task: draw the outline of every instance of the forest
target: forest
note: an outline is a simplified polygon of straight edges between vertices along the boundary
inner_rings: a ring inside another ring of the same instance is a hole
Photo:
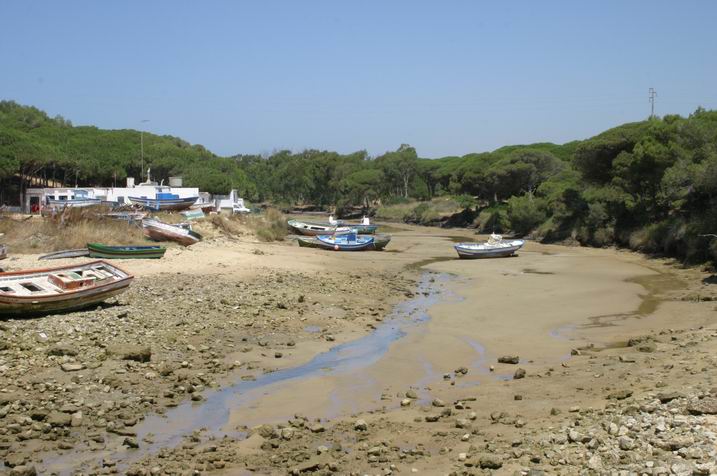
[[[151,166],[153,178],[164,179],[171,175],[183,175],[185,184],[212,193],[226,193],[234,187],[248,200],[282,206],[307,205],[340,211],[353,207],[364,207],[368,212],[382,205],[416,204],[410,219],[420,221],[420,213],[441,197],[450,197],[472,218],[468,224],[481,230],[511,233],[550,242],[568,241],[595,246],[617,245],[652,253],[677,257],[690,263],[717,259],[717,244],[708,234],[717,233],[717,112],[699,108],[687,117],[673,115],[620,125],[588,139],[561,144],[543,143],[502,147],[494,151],[433,159],[419,158],[415,149],[407,144],[373,158],[365,150],[347,154],[319,150],[277,151],[269,155],[217,156],[200,145],[193,145],[175,137],[143,133],[144,161]],[[38,108],[0,101],[0,203],[16,204],[25,187],[50,184],[68,186],[107,186],[124,184],[125,177],[141,177],[140,132],[135,130],[106,130],[85,126],[76,127],[62,116],[50,117]]]

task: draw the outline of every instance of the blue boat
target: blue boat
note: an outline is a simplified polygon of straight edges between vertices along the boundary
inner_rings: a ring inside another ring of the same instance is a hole
[[[180,198],[178,194],[169,193],[170,188],[162,188],[158,187],[155,197],[128,197],[129,201],[134,204],[139,205],[147,209],[158,211],[163,210],[183,210],[187,209],[197,201],[199,197],[192,197]]]
[[[350,232],[341,234],[331,235],[317,235],[317,244],[320,248],[338,251],[361,251],[374,249],[374,236],[358,235],[357,230],[353,229]]]

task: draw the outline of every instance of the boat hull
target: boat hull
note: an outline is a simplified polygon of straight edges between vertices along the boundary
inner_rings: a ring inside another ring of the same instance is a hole
[[[64,250],[55,252],[40,256],[37,260],[45,260],[62,259],[89,256],[89,251],[85,248],[80,249]]]
[[[26,271],[19,271],[0,274],[0,286],[3,280],[36,276],[69,270],[86,269],[99,265],[105,266],[117,273],[117,279],[107,283],[65,292],[60,294],[31,296],[11,295],[0,291],[0,316],[25,317],[46,314],[73,311],[96,305],[112,297],[123,293],[130,285],[134,277],[118,268],[102,261],[96,261],[80,266],[69,266]]]
[[[497,248],[490,248],[480,249],[472,248],[463,244],[456,244],[454,247],[458,254],[459,258],[464,259],[478,259],[495,258],[512,256],[523,246],[524,242],[518,241],[520,242],[510,246],[508,246]]]
[[[197,201],[198,197],[194,197],[171,199],[155,199],[139,197],[127,197],[132,204],[138,205],[150,210],[159,211],[176,211],[188,209]]]
[[[162,258],[166,251],[166,248],[159,246],[107,246],[95,243],[88,243],[87,247],[90,257],[94,258],[111,259],[157,259]]]
[[[5,245],[0,245],[0,260],[7,258],[7,246]]]
[[[77,207],[75,208],[101,205],[103,202],[99,199],[90,199],[68,200],[62,200],[48,199],[48,207],[62,209],[66,207]]]
[[[201,241],[201,236],[200,235],[191,231],[175,226],[152,220],[152,221],[145,220],[143,223],[143,231],[146,236],[155,241],[174,241],[183,245],[184,246],[189,246]]]
[[[359,236],[355,240],[346,238],[346,235],[320,235],[316,237],[318,247],[324,249],[335,251],[364,251],[374,249],[374,241],[373,237]]]
[[[288,225],[289,229],[296,234],[308,236],[331,235],[337,232],[347,232],[351,229],[344,227],[338,227],[333,226],[307,222],[301,222],[294,220],[289,220]]]
[[[300,236],[296,238],[300,247],[315,248],[321,248],[328,249],[327,247],[323,246],[319,240],[315,237],[308,237]],[[376,251],[381,251],[387,246],[391,239],[390,235],[375,235],[372,249]]]

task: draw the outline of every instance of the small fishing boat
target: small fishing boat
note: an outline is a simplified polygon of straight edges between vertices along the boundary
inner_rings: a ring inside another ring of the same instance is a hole
[[[139,222],[146,218],[148,214],[147,212],[137,211],[118,211],[116,212],[109,212],[102,215],[102,216],[113,219],[126,221],[129,223],[134,223]]]
[[[176,211],[183,210],[190,208],[199,198],[198,196],[181,198],[176,194],[171,193],[171,188],[159,186],[156,189],[155,197],[127,197],[132,204],[138,205],[151,210],[160,211],[167,211],[172,210]]]
[[[201,240],[201,235],[191,230],[191,226],[170,225],[154,219],[147,219],[142,222],[144,234],[151,239],[158,241],[175,241],[185,246],[189,246],[198,242]]]
[[[7,258],[7,246],[5,245],[0,244],[0,260]]]
[[[53,268],[7,272],[0,275],[0,316],[21,316],[62,312],[80,309],[97,304],[125,291],[131,283],[133,276],[115,266],[101,260],[84,264]]]
[[[86,248],[82,248],[80,249],[62,250],[40,256],[37,260],[45,260],[62,259],[69,258],[82,257],[89,256],[89,250]]]
[[[321,248],[337,251],[362,251],[374,249],[374,236],[358,235],[355,229],[351,231],[347,233],[328,235],[319,235],[316,237],[317,241],[317,245]]]
[[[110,246],[97,243],[88,243],[87,248],[89,252],[89,256],[93,258],[116,259],[157,259],[162,257],[166,253],[166,248],[161,246]]]
[[[507,241],[503,240],[501,235],[491,234],[489,239],[485,242],[481,243],[459,243],[454,246],[460,258],[467,259],[473,259],[511,256],[524,245],[524,240],[511,240]]]
[[[356,224],[352,223],[345,223],[341,222],[342,226],[347,226],[358,231],[359,234],[374,234],[379,226],[375,225],[372,225],[368,217],[364,216],[361,222]],[[330,217],[330,223],[333,218],[334,217]]]
[[[297,234],[310,236],[327,235],[338,233],[346,233],[350,232],[350,228],[336,225],[307,222],[303,222],[296,220],[289,220],[288,223],[290,230]]]
[[[101,199],[92,197],[87,190],[77,189],[67,189],[64,193],[56,192],[55,195],[48,196],[46,202],[48,207],[61,210],[67,207],[83,207],[101,205],[102,201]]]
[[[205,217],[205,213],[200,209],[191,209],[184,211],[180,212],[181,215],[185,217],[185,219],[189,220],[200,219]]]
[[[373,236],[374,239],[372,249],[376,251],[381,251],[387,246],[391,239],[391,236],[386,234],[378,234]],[[296,237],[298,243],[300,247],[321,248],[321,243],[316,237],[302,236]]]

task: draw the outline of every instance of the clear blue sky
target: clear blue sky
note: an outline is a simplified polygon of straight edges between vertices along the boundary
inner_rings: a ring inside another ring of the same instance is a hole
[[[176,135],[223,155],[270,152],[275,149],[319,148],[347,152],[364,149],[375,155],[409,142],[424,158],[491,150],[503,145],[541,141],[563,142],[587,137],[620,123],[643,119],[649,114],[648,87],[658,89],[656,112],[687,114],[700,105],[717,109],[717,1],[416,1],[261,0],[251,1],[78,1],[1,0],[0,5],[0,98],[36,106],[52,115],[61,114],[77,125],[91,124],[103,128],[141,128],[141,119],[150,119],[144,129],[155,133]]]

